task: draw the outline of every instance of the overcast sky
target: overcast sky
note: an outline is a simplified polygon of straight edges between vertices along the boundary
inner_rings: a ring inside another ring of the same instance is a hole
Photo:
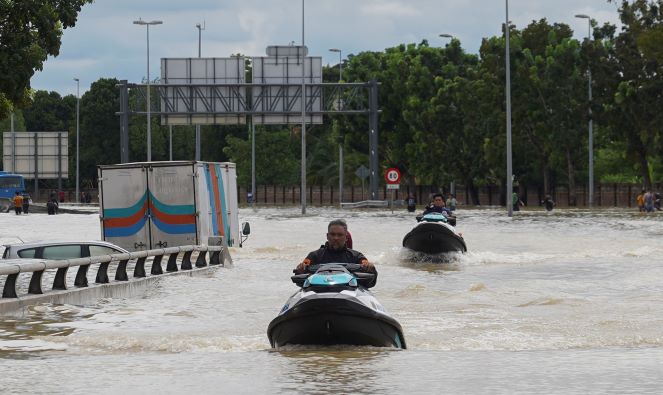
[[[60,55],[45,62],[43,71],[36,73],[31,82],[33,89],[54,90],[63,95],[77,93],[74,78],[80,78],[81,94],[88,89],[91,83],[102,77],[113,77],[139,83],[146,75],[146,27],[132,24],[136,19],[163,21],[163,25],[150,27],[150,78],[160,75],[159,59],[163,57],[196,57],[198,53],[198,31],[195,24],[205,22],[205,29],[202,33],[202,57],[226,57],[236,53],[252,56],[264,56],[267,45],[286,45],[293,41],[300,45],[302,37],[302,0],[96,0],[82,8],[76,27],[64,30]],[[338,64],[338,53],[329,52],[329,48],[340,48],[344,57],[364,51],[378,51],[403,43],[418,43],[425,39],[432,45],[444,45],[449,39],[437,37],[441,33],[453,34],[468,52],[477,53],[482,38],[498,35],[505,18],[505,0],[307,0],[305,4],[305,41],[311,56],[323,56],[323,64]],[[534,21],[545,17],[549,22],[567,23],[574,30],[577,38],[581,39],[587,35],[587,20],[574,18],[574,14],[586,14],[600,22],[618,23],[617,6],[604,0],[510,0],[509,17],[519,29]]]

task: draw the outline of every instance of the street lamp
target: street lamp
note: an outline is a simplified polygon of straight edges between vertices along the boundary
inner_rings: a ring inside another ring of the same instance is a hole
[[[446,34],[442,33],[444,34],[439,34],[439,37],[446,38],[452,38],[454,37],[450,34]]]
[[[331,52],[338,53],[339,55],[339,82],[341,82],[342,78],[342,49],[332,48],[328,50]]]
[[[343,198],[344,175],[343,162],[343,142],[341,138],[339,141],[339,207],[341,207]],[[328,50],[339,54],[339,85],[342,80],[342,49],[332,48]],[[338,110],[342,109],[341,108],[341,102],[340,87],[339,89]]]
[[[80,106],[79,83],[79,78],[72,79],[77,82],[77,92],[76,99],[77,97],[76,114],[76,199],[77,203],[80,203],[79,182],[79,110]]]
[[[589,118],[588,126],[589,132],[588,140],[589,162],[588,203],[589,207],[593,206],[594,179],[593,170],[593,123],[591,106],[592,98],[592,86],[591,70],[588,63],[588,92],[589,108],[588,112]],[[587,19],[588,23],[588,43],[591,39],[591,19],[588,15],[582,14],[576,14],[575,18]]]
[[[505,51],[506,85],[506,137],[507,153],[507,178],[506,201],[508,214],[508,218],[513,216],[513,206],[512,202],[513,186],[512,163],[512,141],[511,130],[512,126],[511,111],[511,92],[510,69],[510,38],[509,13],[508,0],[505,0],[506,10],[505,29],[506,47]]]
[[[195,135],[195,160],[198,161],[201,159],[201,128],[200,124],[196,124]],[[205,26],[199,23],[195,25],[198,30],[198,58],[202,57],[201,56],[201,30],[205,30]]]
[[[147,162],[151,161],[151,119],[150,83],[149,53],[149,27],[152,25],[158,25],[164,23],[159,20],[155,20],[147,22],[140,19],[132,23],[138,25],[146,26],[147,36],[147,101],[146,105],[147,113]]]

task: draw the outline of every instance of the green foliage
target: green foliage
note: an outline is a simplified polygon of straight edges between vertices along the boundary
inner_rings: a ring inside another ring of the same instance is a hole
[[[273,127],[256,126],[255,130],[256,140],[256,183],[274,185],[296,185],[299,181],[299,174],[300,162],[298,153],[300,148],[300,138],[299,130],[280,129]],[[250,140],[230,135],[227,139],[227,146],[223,150],[229,160],[237,164],[238,184],[251,186],[251,144]]]
[[[120,131],[119,118],[115,113],[119,108],[119,89],[115,86],[120,82],[116,79],[100,79],[92,84],[89,91],[82,96],[80,106],[80,173],[81,183],[89,183],[96,179],[97,173],[96,166],[100,164],[120,163]],[[76,139],[72,140],[70,135],[70,142]]]
[[[663,106],[663,67],[657,47],[661,44],[652,42],[661,34],[663,21],[660,2],[637,0],[631,2],[623,1],[619,10],[622,27],[621,33],[614,38],[614,45],[607,48],[607,63],[609,67],[603,68],[599,77],[608,92],[601,114],[607,127],[606,132],[610,140],[624,143],[627,158],[638,170],[646,188],[652,188],[651,158],[659,158],[663,152],[663,114],[660,110]]]
[[[63,99],[57,92],[37,91],[33,93],[32,104],[24,110],[24,116],[27,130],[34,131],[65,131],[69,130],[71,125],[75,126],[76,104],[76,99],[73,95]]]
[[[58,56],[60,47],[62,31],[75,25],[80,8],[93,0],[21,0],[17,1],[0,1],[0,35],[2,42],[0,46],[0,118],[4,118],[12,107],[25,107],[29,102],[30,80],[36,70],[41,70],[48,56]]]

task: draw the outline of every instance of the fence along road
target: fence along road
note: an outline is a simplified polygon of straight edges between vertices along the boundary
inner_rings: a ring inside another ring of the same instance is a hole
[[[232,263],[228,250],[223,245],[223,237],[210,237],[208,245],[192,245],[142,251],[128,253],[62,260],[18,259],[0,263],[0,278],[4,284],[0,304],[0,314],[19,311],[28,306],[43,303],[54,303],[85,304],[96,298],[126,296],[139,292],[146,285],[166,276],[180,274],[191,274]],[[98,267],[94,283],[88,284],[88,271],[91,266]],[[73,274],[68,275],[68,269],[78,267],[75,275],[73,288],[67,287],[67,281]],[[42,284],[44,277],[52,281],[52,287],[45,291]],[[109,270],[115,270],[115,277],[111,280],[108,275]],[[29,283],[22,274],[31,274]],[[151,264],[149,274],[145,268],[146,263]],[[167,256],[165,271],[162,263]],[[192,256],[196,252],[195,261],[192,262]],[[133,270],[131,279],[127,272]]]

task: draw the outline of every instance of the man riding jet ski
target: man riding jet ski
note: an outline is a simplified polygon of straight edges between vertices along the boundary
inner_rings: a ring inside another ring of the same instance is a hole
[[[404,237],[402,245],[407,248],[418,253],[429,254],[437,254],[453,252],[466,252],[467,248],[462,235],[455,230],[456,221],[456,217],[452,215],[450,210],[445,207],[443,196],[440,194],[435,194],[433,204],[425,210],[423,214],[417,217],[418,224]]]
[[[432,213],[438,213],[443,215],[447,218],[447,222],[454,227],[456,224],[456,218],[453,214],[452,210],[446,207],[446,204],[443,196],[441,193],[433,194],[433,200],[432,204],[425,208],[423,213],[417,216],[416,218],[419,223],[425,215]]]
[[[405,348],[405,342],[400,324],[392,317],[388,315],[383,307],[368,289],[376,284],[377,272],[372,264],[359,252],[345,247],[345,229],[342,221],[336,220],[328,224],[327,243],[318,250],[309,253],[306,259],[295,268],[292,281],[301,287],[286,303],[279,314],[268,326],[268,337],[273,348],[288,345],[324,345],[339,344]]]
[[[317,265],[325,263],[351,263],[360,265],[362,271],[375,274],[375,278],[377,281],[377,271],[372,263],[371,264],[361,252],[346,247],[347,237],[347,225],[345,221],[341,220],[333,220],[328,224],[327,242],[317,250],[310,252],[306,258],[294,269],[294,274],[299,274],[306,273],[308,265]]]

